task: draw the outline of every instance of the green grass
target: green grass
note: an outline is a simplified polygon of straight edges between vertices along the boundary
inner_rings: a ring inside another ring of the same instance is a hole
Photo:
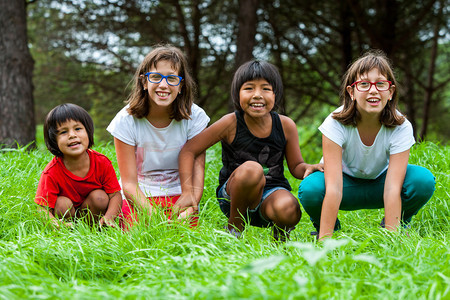
[[[449,193],[450,147],[423,142],[413,147],[410,162],[427,167],[435,174],[437,183],[435,195],[413,220],[412,228],[406,233],[393,234],[378,227],[383,214],[382,209],[339,213],[343,228],[334,238],[318,245],[309,234],[313,228],[305,212],[289,243],[278,245],[272,242],[270,230],[251,227],[247,228],[239,240],[224,232],[222,228],[226,221],[217,204],[214,196],[220,164],[220,146],[208,150],[205,189],[201,205],[199,228],[192,230],[178,224],[168,224],[160,215],[148,220],[149,225],[138,225],[130,232],[121,232],[118,228],[99,231],[79,222],[71,229],[54,230],[38,216],[33,199],[41,171],[53,156],[41,146],[31,152],[22,150],[0,151],[0,299],[40,298],[92,299],[284,299],[450,299],[450,240]],[[317,161],[320,157],[320,151],[307,144],[302,148],[306,161]],[[117,171],[114,148],[110,144],[93,147],[112,159]],[[289,177],[295,195],[299,181]]]

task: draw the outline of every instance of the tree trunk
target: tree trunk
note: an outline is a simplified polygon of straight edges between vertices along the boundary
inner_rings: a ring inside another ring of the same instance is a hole
[[[257,23],[257,17],[256,12],[258,5],[258,0],[239,0],[238,30],[236,44],[237,47],[235,59],[235,70],[244,63],[252,59],[253,57],[253,50],[255,43],[255,38]],[[228,110],[233,112],[234,108],[233,104],[230,100],[228,103]]]
[[[351,23],[351,10],[349,4],[345,1],[339,1],[340,15],[339,13],[340,18],[339,20],[341,23],[339,28],[339,32],[341,40],[342,47],[341,48],[342,55],[341,68],[341,74],[344,74],[351,63],[353,59],[352,56],[352,43],[351,36],[352,32]]]
[[[253,57],[253,50],[255,43],[255,38],[257,23],[257,17],[256,13],[258,5],[258,0],[240,0],[239,3],[239,10],[238,21],[239,25],[237,37],[237,46],[236,59],[235,63],[237,68],[244,63],[252,59]]]
[[[440,5],[440,9],[437,17],[435,26],[434,31],[434,36],[432,40],[431,54],[426,88],[425,95],[423,110],[423,118],[420,135],[420,139],[424,140],[427,133],[428,124],[430,112],[430,108],[434,89],[433,85],[436,62],[437,56],[440,25],[440,21],[442,17],[443,8],[443,4],[441,0]]]
[[[26,18],[26,4],[24,0],[0,0],[0,109],[0,147],[14,147],[18,145],[23,146],[35,141],[35,127],[33,97],[32,75],[34,63],[28,48]]]

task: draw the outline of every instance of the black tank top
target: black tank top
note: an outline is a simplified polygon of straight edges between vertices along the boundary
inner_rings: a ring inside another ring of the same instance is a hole
[[[234,170],[246,161],[256,161],[263,167],[266,180],[265,188],[282,187],[291,190],[290,184],[284,175],[284,163],[286,140],[280,118],[276,112],[271,112],[272,122],[272,130],[270,135],[265,138],[259,138],[254,136],[248,128],[244,120],[244,111],[235,111],[237,122],[235,138],[231,144],[221,140],[222,148],[222,160],[223,166],[219,174],[219,185],[218,189],[224,184]]]

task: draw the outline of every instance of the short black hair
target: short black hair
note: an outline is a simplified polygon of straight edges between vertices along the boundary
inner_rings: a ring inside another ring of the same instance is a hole
[[[260,79],[264,79],[272,86],[275,97],[274,110],[277,110],[281,103],[283,96],[283,85],[281,77],[279,72],[277,68],[272,64],[265,61],[253,60],[245,63],[238,68],[235,73],[233,79],[231,86],[231,93],[232,101],[234,105],[235,109],[241,111],[240,100],[239,93],[241,88],[244,83],[253,80]]]
[[[63,154],[58,147],[57,142],[57,128],[63,123],[67,121],[72,120],[82,123],[85,128],[89,138],[89,144],[88,148],[91,148],[94,144],[93,133],[94,135],[94,128],[93,121],[91,117],[87,111],[81,107],[77,105],[69,103],[65,103],[55,107],[47,114],[44,125],[44,138],[46,146],[50,152],[56,156],[61,157],[63,156]]]

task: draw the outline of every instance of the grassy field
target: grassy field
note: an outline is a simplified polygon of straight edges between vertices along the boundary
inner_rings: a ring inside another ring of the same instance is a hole
[[[384,211],[376,210],[338,213],[344,228],[332,239],[317,245],[309,233],[314,229],[305,213],[296,229],[292,232],[291,241],[280,245],[272,242],[270,229],[247,228],[239,240],[222,231],[226,220],[220,211],[214,196],[220,164],[220,147],[215,147],[208,151],[206,173],[205,192],[201,202],[200,223],[197,229],[192,230],[179,224],[168,224],[160,214],[149,220],[149,225],[138,225],[130,232],[123,232],[118,229],[97,230],[79,222],[71,229],[54,230],[37,215],[33,199],[41,171],[51,158],[51,154],[41,147],[31,152],[22,150],[0,151],[0,298],[5,299],[117,299],[355,299],[450,299],[450,224],[449,193],[450,147],[428,143],[413,146],[410,162],[429,168],[436,176],[436,192],[430,201],[413,220],[411,229],[406,232],[394,234],[378,227]],[[320,158],[320,152],[306,144],[302,150],[307,161],[314,161]],[[114,148],[110,144],[93,147],[112,159],[117,171]],[[299,181],[289,177],[295,196]]]

